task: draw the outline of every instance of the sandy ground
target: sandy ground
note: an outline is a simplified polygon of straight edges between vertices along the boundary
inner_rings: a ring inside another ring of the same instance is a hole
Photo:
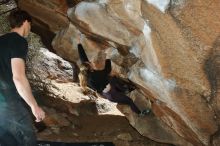
[[[132,127],[130,125],[126,118],[124,116],[108,115],[94,115],[78,116],[63,114],[66,120],[69,121],[68,126],[63,126],[65,125],[65,120],[62,120],[64,124],[58,124],[56,125],[51,123],[56,123],[54,122],[49,123],[51,124],[43,131],[38,133],[38,139],[41,140],[53,141],[62,142],[112,142],[117,146],[170,146],[170,145],[155,143],[157,142],[152,141],[147,138],[142,136]],[[48,120],[47,123],[48,125]]]

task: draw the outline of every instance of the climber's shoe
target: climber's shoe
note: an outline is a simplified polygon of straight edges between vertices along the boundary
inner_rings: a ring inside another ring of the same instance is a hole
[[[142,117],[145,116],[152,114],[151,113],[151,109],[147,108],[148,109],[144,109],[143,111],[140,111],[142,112],[138,115]]]

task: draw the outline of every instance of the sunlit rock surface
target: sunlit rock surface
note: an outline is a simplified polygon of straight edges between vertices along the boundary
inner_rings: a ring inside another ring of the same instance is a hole
[[[34,88],[36,97],[40,95],[42,96],[39,100],[46,105],[54,107],[59,107],[59,109],[75,115],[98,114],[110,114],[123,115],[118,111],[116,109],[115,104],[112,103],[104,99],[99,98],[92,92],[87,96],[83,94],[81,89],[78,84],[73,82],[72,67],[70,63],[64,60],[60,57],[44,48],[36,48],[36,46],[30,46],[27,65],[28,75],[31,84]],[[86,110],[86,104],[90,105]],[[36,43],[35,41],[31,43]],[[32,38],[30,41],[31,42]]]
[[[77,83],[72,82],[72,71],[70,63],[44,48],[37,36],[32,33],[28,36],[29,45],[29,50],[27,62],[27,75],[34,90],[34,94],[37,99],[38,103],[42,106],[46,113],[46,117],[43,122],[35,125],[37,132],[38,130],[37,136],[39,140],[67,142],[107,142],[105,141],[113,142],[117,146],[125,145],[134,146],[138,145],[139,146],[169,146],[166,144],[160,144],[150,140],[140,135],[129,123],[125,117],[116,107],[116,103],[113,103],[95,94],[92,91],[86,95],[83,94],[81,89]]]
[[[162,2],[157,0],[98,0],[94,1],[83,1],[74,7],[67,9],[68,5],[63,4],[66,11],[62,11],[62,18],[60,18],[60,13],[53,10],[62,5],[54,7],[50,6],[53,2],[49,2],[42,5],[47,9],[54,12],[54,18],[50,14],[51,19],[56,19],[55,23],[51,23],[50,19],[45,19],[41,14],[35,13],[31,13],[34,17],[38,17],[48,24],[51,30],[60,30],[53,42],[54,51],[63,58],[72,62],[79,62],[77,51],[76,37],[79,32],[84,33],[83,42],[86,52],[90,58],[96,55],[99,51],[104,50],[112,60],[113,64],[113,71],[124,77],[128,78],[135,83],[138,88],[131,96],[140,109],[144,109],[148,107],[152,107],[152,114],[145,117],[139,117],[130,111],[127,106],[120,106],[119,108],[126,116],[132,125],[143,135],[150,138],[155,141],[185,146],[189,145],[198,146],[207,146],[212,144],[217,146],[219,139],[218,129],[219,121],[219,105],[218,101],[219,93],[219,47],[218,38],[220,30],[220,12],[220,6],[217,0],[212,1],[206,0],[177,0],[179,1],[167,0]],[[20,1],[20,7],[30,11],[25,4]],[[62,27],[57,27],[58,22],[62,23]],[[38,11],[44,11],[39,5]],[[40,2],[34,1],[35,3],[40,5]]]

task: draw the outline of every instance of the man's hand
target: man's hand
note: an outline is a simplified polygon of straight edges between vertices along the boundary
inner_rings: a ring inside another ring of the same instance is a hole
[[[38,122],[42,121],[45,117],[45,112],[42,110],[43,109],[38,106],[35,106],[31,108],[32,112],[36,119],[35,121]]]

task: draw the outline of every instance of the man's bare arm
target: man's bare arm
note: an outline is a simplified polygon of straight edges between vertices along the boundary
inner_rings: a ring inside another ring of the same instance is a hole
[[[38,122],[44,119],[45,115],[44,111],[39,107],[32,93],[30,85],[25,73],[25,63],[23,59],[19,58],[12,58],[11,61],[12,70],[13,76],[13,80],[17,90],[19,94],[24,100],[31,108],[33,114],[36,118],[36,122]]]

